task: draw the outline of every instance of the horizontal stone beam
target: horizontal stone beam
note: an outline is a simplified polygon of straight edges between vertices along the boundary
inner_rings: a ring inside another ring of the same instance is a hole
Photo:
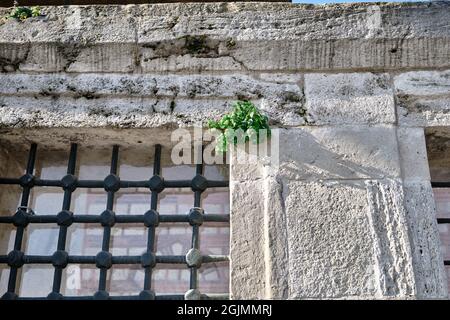
[[[19,22],[14,19],[3,19],[0,23],[0,68],[6,72],[15,70],[45,72],[65,71],[70,72],[182,72],[228,70],[292,70],[405,69],[443,67],[450,67],[450,27],[446,22],[450,17],[450,3],[443,2],[404,4],[356,4],[319,6],[282,3],[185,3],[148,5],[43,7],[43,16]],[[7,15],[7,9],[0,9],[0,15]]]

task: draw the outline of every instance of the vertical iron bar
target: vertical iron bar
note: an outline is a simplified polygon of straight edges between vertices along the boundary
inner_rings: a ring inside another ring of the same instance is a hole
[[[117,175],[118,166],[119,146],[115,145],[113,148],[111,162],[110,170],[110,174]],[[106,251],[109,252],[110,247],[111,227],[109,226],[104,226],[103,238],[102,243],[102,251]],[[107,268],[101,268],[100,271],[98,291],[106,291]],[[107,198],[107,202],[106,209],[112,211],[114,206],[114,197],[115,191],[108,191]]]
[[[68,164],[67,169],[67,175],[74,175],[75,173],[76,166],[77,148],[77,144],[71,144]],[[53,281],[53,286],[52,291],[55,293],[60,293],[62,274],[63,268],[59,266],[55,266]],[[61,225],[59,231],[58,241],[57,246],[57,250],[64,251],[66,243],[67,235],[67,231],[68,227]],[[64,192],[64,196],[63,201],[62,210],[70,211],[72,192],[74,192],[70,189],[66,189]]]
[[[149,226],[148,228],[147,249],[147,253],[155,254],[155,235],[156,233],[155,226]],[[161,175],[161,145],[157,144],[155,147],[155,153],[153,169],[153,175]],[[145,267],[144,274],[144,290],[151,290],[152,267]],[[151,210],[157,210],[158,200],[158,192],[152,190],[151,195]]]
[[[198,268],[196,267],[191,267],[190,274],[190,289],[197,289],[198,287]],[[194,224],[193,228],[192,239],[191,247],[194,249],[199,249],[199,226]],[[201,207],[201,197],[202,191],[195,191],[194,194],[194,207]],[[198,175],[202,175],[203,173],[203,158],[201,162],[201,163],[196,165],[196,174]]]
[[[33,143],[30,148],[26,170],[26,174],[32,175],[34,171],[35,162],[36,158],[37,144]],[[8,292],[15,293],[18,268],[14,267],[11,267],[9,276],[8,285]],[[17,227],[14,245],[14,250],[21,250],[23,238],[25,227],[21,226]],[[28,207],[29,199],[32,187],[25,186],[22,193],[21,206],[24,207]]]

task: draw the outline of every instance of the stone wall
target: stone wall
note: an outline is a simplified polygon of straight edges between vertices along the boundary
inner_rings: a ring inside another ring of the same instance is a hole
[[[450,125],[450,49],[450,2],[398,4],[356,4],[320,6],[279,3],[234,3],[44,7],[45,16],[20,22],[11,20],[0,22],[0,129],[2,142],[56,139],[115,141],[126,131],[127,137],[143,136],[138,129],[188,127],[227,112],[235,99],[250,99],[269,115],[272,127],[279,129],[280,166],[274,167],[261,163],[250,166],[231,164],[231,293],[233,298],[340,298],[445,298],[448,294],[438,235],[426,152],[424,127]]]

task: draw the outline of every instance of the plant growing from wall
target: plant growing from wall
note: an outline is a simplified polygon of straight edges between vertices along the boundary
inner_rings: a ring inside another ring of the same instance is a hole
[[[237,144],[239,142],[236,136],[234,136],[232,132],[241,129],[245,135],[244,141],[246,142],[250,141],[255,144],[259,143],[261,138],[260,136],[261,132],[259,130],[265,130],[267,137],[270,137],[270,128],[268,122],[268,117],[260,112],[252,102],[248,101],[238,101],[234,103],[232,112],[225,115],[218,121],[212,120],[208,121],[208,128],[213,129],[220,130],[221,132],[217,139],[216,151],[222,153],[226,151],[231,139],[234,139],[233,144]]]
[[[35,6],[35,7],[28,8],[30,7],[14,7],[9,17],[11,18],[15,18],[22,21],[26,20],[27,18],[40,16],[41,15],[41,11],[39,7]]]

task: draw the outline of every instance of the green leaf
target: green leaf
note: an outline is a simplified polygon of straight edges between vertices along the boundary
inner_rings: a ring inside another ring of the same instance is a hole
[[[226,151],[229,142],[227,138],[227,129],[234,129],[232,130],[242,129],[243,131],[252,134],[243,139],[246,141],[250,141],[253,143],[259,143],[260,139],[259,134],[259,129],[266,129],[268,138],[271,134],[268,122],[269,121],[268,117],[260,112],[252,102],[248,101],[238,101],[234,103],[232,112],[223,116],[219,121],[212,120],[208,121],[208,127],[212,129],[219,129],[223,132],[217,139],[216,151],[223,153]],[[237,144],[237,138],[234,138],[233,144]]]

